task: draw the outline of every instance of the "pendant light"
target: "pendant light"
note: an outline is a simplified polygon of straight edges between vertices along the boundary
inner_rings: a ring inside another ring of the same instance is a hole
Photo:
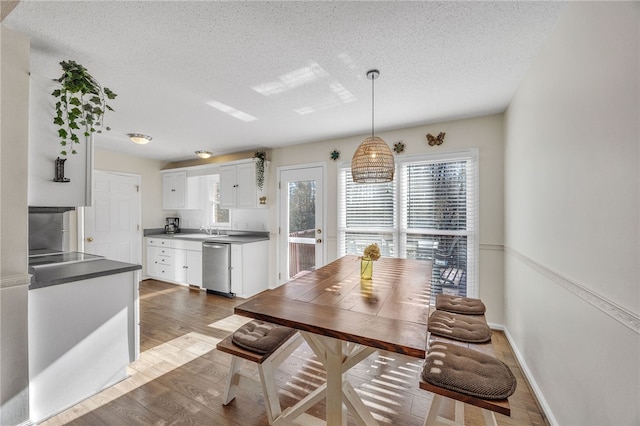
[[[361,183],[379,183],[388,182],[393,180],[395,166],[393,154],[387,144],[380,138],[374,136],[374,81],[381,73],[377,70],[369,70],[366,75],[372,82],[372,127],[371,136],[364,140],[357,149],[352,159],[351,168],[352,178],[354,182]]]

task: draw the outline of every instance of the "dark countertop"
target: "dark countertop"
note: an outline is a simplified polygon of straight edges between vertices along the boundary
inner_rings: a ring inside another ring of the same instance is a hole
[[[188,230],[181,231],[183,232],[172,234],[159,233],[153,234],[149,234],[145,233],[145,237],[193,241],[222,243],[239,244],[244,244],[270,240],[268,232],[250,232],[230,231],[230,234],[226,235],[210,235],[196,230],[192,231]]]
[[[41,288],[83,280],[116,274],[138,270],[142,269],[141,265],[132,264],[105,259],[100,259],[81,262],[33,267],[29,269],[32,274],[32,279],[28,290],[33,290]]]

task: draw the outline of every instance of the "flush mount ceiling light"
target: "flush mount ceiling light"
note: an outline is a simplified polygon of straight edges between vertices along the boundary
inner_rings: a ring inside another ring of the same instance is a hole
[[[153,139],[152,138],[152,137],[142,134],[136,133],[128,133],[127,135],[130,139],[133,142],[137,144],[146,144]]]
[[[359,146],[353,156],[351,166],[352,178],[354,182],[361,183],[379,183],[388,182],[393,180],[395,164],[393,155],[387,144],[380,138],[374,136],[374,81],[380,74],[378,70],[371,70],[366,73],[368,79],[372,80],[372,129],[371,136],[364,140]]]
[[[204,150],[199,150],[194,153],[200,158],[205,159],[210,158],[213,154],[212,152]]]

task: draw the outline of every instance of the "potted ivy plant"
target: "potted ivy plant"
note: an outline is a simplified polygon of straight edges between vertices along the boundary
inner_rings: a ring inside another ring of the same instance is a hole
[[[58,126],[58,133],[60,144],[62,148],[60,154],[64,156],[69,153],[76,154],[75,144],[80,144],[80,136],[89,137],[94,133],[101,133],[103,126],[103,120],[106,110],[114,111],[106,100],[113,100],[117,95],[107,87],[102,87],[99,83],[88,71],[85,67],[69,59],[69,61],[60,62],[63,72],[60,78],[53,80],[59,83],[61,87],[53,91],[52,95],[56,98],[54,123]],[[109,126],[104,129],[110,130]]]

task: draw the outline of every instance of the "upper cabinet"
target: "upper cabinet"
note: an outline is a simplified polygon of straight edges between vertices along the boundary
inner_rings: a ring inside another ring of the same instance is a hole
[[[267,183],[264,183],[262,190],[258,190],[256,179],[256,164],[252,161],[241,162],[241,163],[226,165],[220,167],[220,208],[249,208],[266,207],[266,198],[261,202],[260,198],[266,195],[265,194]]]
[[[178,171],[174,172],[162,172],[162,208],[166,210],[191,209],[198,208],[198,200],[197,193],[199,189],[199,178],[189,178],[186,171]]]
[[[167,210],[176,209],[182,209],[186,208],[187,204],[188,191],[187,184],[187,174],[185,170],[180,172],[173,172],[163,173],[162,178],[162,208]]]

